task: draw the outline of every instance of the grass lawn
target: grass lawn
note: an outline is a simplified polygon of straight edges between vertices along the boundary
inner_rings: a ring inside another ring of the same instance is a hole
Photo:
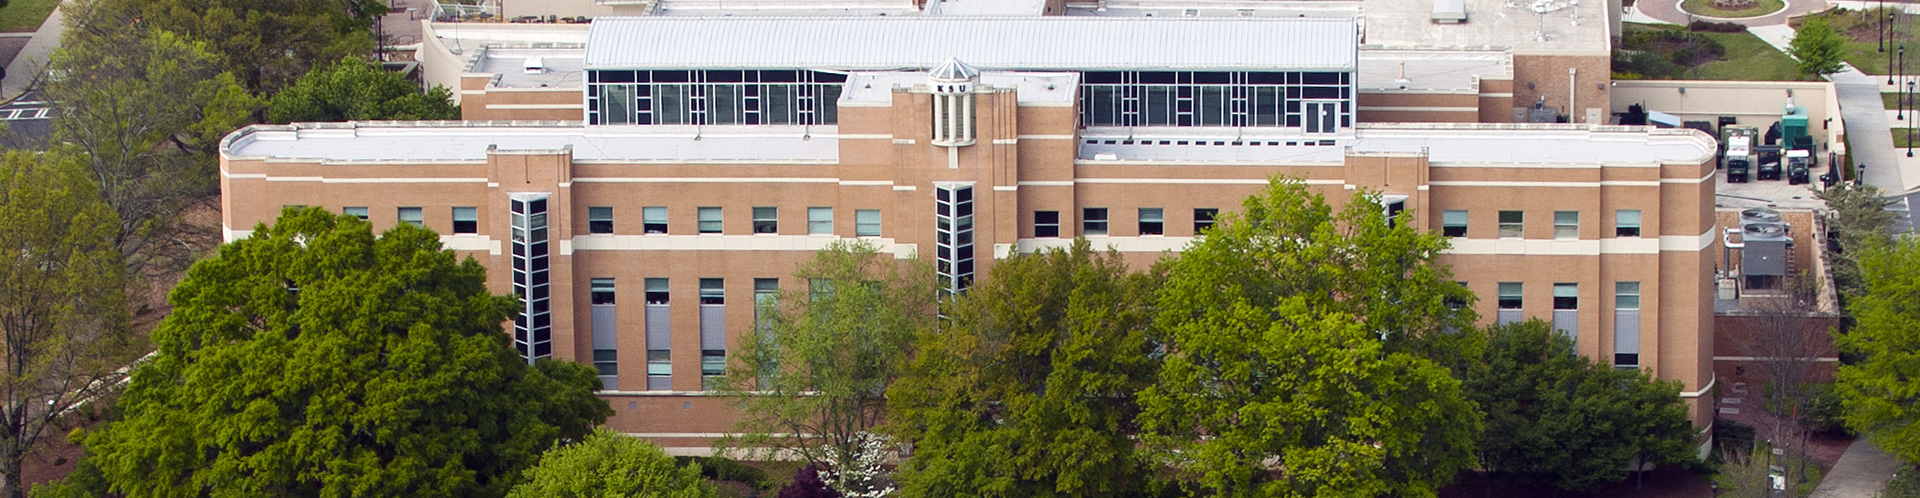
[[[1894,144],[1895,148],[1903,149],[1909,146],[1908,136],[1910,136],[1914,138],[1912,145],[1916,146],[1920,146],[1920,130],[1916,130],[1909,128],[1891,128],[1890,131]]]
[[[0,9],[0,32],[11,32],[34,31],[41,25],[61,0],[11,0],[8,6]]]
[[[1740,18],[1761,16],[1773,13],[1784,8],[1785,4],[1782,0],[1758,0],[1754,6],[1742,9],[1728,10],[1714,6],[1714,0],[1684,0],[1681,7],[1687,12],[1711,17],[1726,18]]]
[[[1693,32],[1691,38],[1679,37],[1684,40],[1705,40],[1719,45],[1722,49],[1719,56],[1708,59],[1684,60],[1669,60],[1673,64],[1680,66],[1671,74],[1651,74],[1615,63],[1614,73],[1638,72],[1650,79],[1745,80],[1750,81],[1797,81],[1806,80],[1799,73],[1795,61],[1750,33],[1727,33]],[[1656,54],[1663,57],[1683,52],[1671,40],[1677,34],[1685,33],[1684,27],[1626,23],[1624,41],[1619,49]],[[1652,43],[1647,41],[1660,37],[1647,35],[1665,35],[1669,40]]]
[[[1865,73],[1882,75],[1889,74],[1888,63],[1897,53],[1896,47],[1902,44],[1908,46],[1907,61],[1907,71],[1912,72],[1920,69],[1920,32],[1915,23],[1920,21],[1920,16],[1900,13],[1890,9],[1884,11],[1877,10],[1861,11],[1835,11],[1826,15],[1829,23],[1848,42],[1843,49],[1844,60]],[[1889,12],[1895,13],[1893,41],[1887,43],[1885,52],[1880,52],[1881,22]],[[1795,20],[1791,23],[1797,28],[1800,20]]]

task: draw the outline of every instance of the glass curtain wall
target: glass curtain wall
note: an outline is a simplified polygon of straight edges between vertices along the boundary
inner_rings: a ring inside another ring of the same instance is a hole
[[[1309,109],[1306,103],[1328,104],[1333,116],[1324,116],[1342,128],[1352,127],[1354,88],[1353,74],[1343,72],[1202,72],[1127,71],[1123,72],[1085,72],[1081,89],[1081,125],[1086,126],[1188,126],[1253,127],[1304,127],[1317,107]]]
[[[837,103],[846,74],[799,70],[695,70],[691,71],[637,70],[590,70],[586,92],[589,124],[746,125],[829,125],[837,123]]]

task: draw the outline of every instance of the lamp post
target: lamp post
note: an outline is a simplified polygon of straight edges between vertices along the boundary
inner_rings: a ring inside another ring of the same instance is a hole
[[[1899,90],[1894,78],[1895,68],[1894,60],[1899,58],[1898,53],[1903,50],[1903,43],[1897,51],[1895,59],[1889,59],[1888,64],[1888,70],[1889,76],[1888,85],[1896,85],[1896,91]],[[1889,30],[1888,38],[1891,42],[1892,35]],[[1888,15],[1891,19],[1891,14]]]
[[[1906,128],[1907,148],[1907,157],[1914,157],[1913,148],[1913,128],[1910,126]],[[1907,98],[1911,99],[1914,91],[1916,82],[1911,80],[1906,81]]]
[[[1903,120],[1907,96],[1898,83],[1894,83],[1893,76],[1897,75],[1903,80],[1905,79],[1904,68],[1904,44],[1900,44],[1896,50],[1896,58],[1899,62],[1897,66],[1899,69],[1895,71],[1890,71],[1890,83],[1893,84],[1897,94],[1901,95],[1901,101],[1896,116],[1896,120]],[[1890,59],[1890,67],[1895,66]]]

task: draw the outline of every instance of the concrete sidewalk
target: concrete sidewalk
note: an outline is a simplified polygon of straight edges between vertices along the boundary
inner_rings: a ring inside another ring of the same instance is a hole
[[[1855,163],[1867,165],[1862,177],[1866,184],[1873,185],[1888,194],[1903,194],[1920,187],[1920,162],[1904,162],[1904,150],[1896,152],[1889,130],[1892,123],[1880,95],[1885,80],[1883,76],[1866,75],[1849,66],[1828,78],[1835,84]]]
[[[1810,494],[1808,498],[1874,498],[1885,489],[1886,484],[1902,466],[1892,454],[1883,452],[1863,437],[1855,440],[1818,485]]]
[[[62,8],[56,8],[33,35],[21,51],[6,68],[6,77],[0,81],[0,101],[9,101],[17,99],[31,89],[31,85],[43,74],[52,53],[59,45],[64,26]]]

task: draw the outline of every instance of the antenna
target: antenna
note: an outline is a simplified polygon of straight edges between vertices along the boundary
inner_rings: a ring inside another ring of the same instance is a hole
[[[1579,18],[1578,8],[1580,4],[1580,0],[1570,0],[1570,4],[1573,8],[1573,12],[1571,16],[1571,26],[1578,26]]]
[[[1532,4],[1531,9],[1537,14],[1539,34],[1536,41],[1543,42],[1548,40],[1544,26],[1544,20],[1545,14],[1551,10],[1551,0],[1538,0]]]

